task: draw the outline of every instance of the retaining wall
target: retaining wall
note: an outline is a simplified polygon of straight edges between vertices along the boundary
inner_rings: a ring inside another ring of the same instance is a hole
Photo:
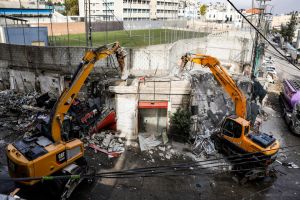
[[[177,72],[180,64],[180,57],[187,52],[202,53],[211,55],[217,57],[222,63],[231,64],[238,63],[242,60],[245,62],[250,62],[251,54],[251,43],[246,33],[242,32],[222,32],[224,33],[212,34],[207,37],[183,40],[178,41],[172,44],[155,45],[142,48],[124,49],[127,51],[126,64],[127,73],[137,76],[144,76],[146,75],[155,76],[171,75]],[[70,75],[74,72],[77,66],[84,54],[86,48],[82,47],[43,47],[33,46],[11,45],[2,43],[0,46],[0,88],[6,86],[23,90],[25,84],[29,88],[35,88],[37,80],[49,80],[43,82],[44,87],[40,86],[42,88],[47,88],[45,85],[56,82],[54,89],[59,91],[63,88],[61,76]],[[107,60],[102,60],[96,63],[92,76],[99,78],[111,75],[116,76],[120,72],[110,66]],[[27,73],[21,73],[23,76],[17,75],[18,71]],[[30,84],[24,83],[31,80]]]

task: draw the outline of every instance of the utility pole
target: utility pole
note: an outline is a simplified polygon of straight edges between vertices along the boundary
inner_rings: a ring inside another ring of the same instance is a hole
[[[92,45],[92,32],[91,17],[90,0],[84,0],[84,4],[85,16],[84,20],[85,22],[85,26],[86,42],[86,47],[91,47]]]
[[[89,6],[88,4],[89,8],[89,44],[91,48],[92,46],[92,31],[91,16],[91,10],[90,6],[91,4],[90,0],[88,0]]]
[[[84,0],[84,5],[85,17],[84,15],[85,28],[86,42],[86,47],[88,47],[88,30],[87,15],[87,1],[89,0]]]
[[[263,58],[265,44],[262,39],[261,36],[259,36],[258,32],[256,32],[254,42],[253,54],[252,59],[252,68],[251,77],[252,79],[256,78],[257,74],[258,67],[260,67],[262,62],[262,56]],[[258,20],[257,26],[259,30],[262,30],[261,32],[265,34],[267,34],[267,31],[264,30],[266,28],[265,23],[266,22],[265,17],[265,13],[266,1],[272,1],[270,0],[256,0],[259,1]],[[252,12],[254,12],[250,14],[255,14],[255,8],[252,8]]]
[[[108,8],[108,3],[109,2],[105,1],[106,7],[105,16],[106,14],[105,19],[105,23],[106,21],[105,25],[106,29],[105,38],[106,42],[105,40],[106,45],[108,42],[108,12],[109,6]]]

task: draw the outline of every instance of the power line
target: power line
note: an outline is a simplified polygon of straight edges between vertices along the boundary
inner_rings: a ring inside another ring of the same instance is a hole
[[[0,180],[22,181],[37,180],[44,180],[67,179],[90,178],[96,177],[99,178],[130,178],[147,177],[162,176],[162,175],[166,176],[173,175],[169,173],[175,173],[188,171],[188,172],[201,169],[209,169],[219,167],[228,167],[232,165],[226,164],[219,164],[215,162],[213,163],[208,163],[211,161],[224,160],[230,158],[239,158],[234,160],[231,160],[231,162],[238,160],[242,162],[234,162],[233,165],[238,165],[251,164],[255,163],[269,160],[267,157],[266,159],[264,154],[256,157],[257,158],[261,157],[264,159],[253,160],[247,161],[249,160],[243,161],[250,158],[241,158],[240,155],[236,156],[231,156],[223,158],[213,159],[207,160],[188,163],[178,164],[166,166],[149,167],[145,168],[139,168],[119,171],[113,172],[109,172],[99,173],[90,175],[84,174],[86,175],[68,175],[56,176],[34,177],[16,178],[0,177]],[[225,172],[234,171],[246,171],[254,168],[247,168],[240,170],[228,170]],[[287,149],[300,146],[300,145],[295,145],[293,146],[287,146],[279,149]],[[257,167],[254,169],[266,169],[265,165],[264,167]],[[258,152],[254,153],[251,153],[252,156],[258,153]],[[284,154],[290,150],[283,152]],[[242,156],[248,155],[247,153]],[[204,164],[198,164],[200,163],[206,163]],[[216,165],[211,166],[215,163]],[[274,150],[271,149],[267,151]]]
[[[265,41],[267,41],[268,44],[272,46],[274,50],[278,52],[282,57],[283,58],[289,63],[297,69],[300,70],[300,68],[291,62],[290,61],[287,57],[282,54],[270,41],[256,28],[258,27],[256,27],[242,14],[240,10],[237,9],[233,3],[229,0],[226,1],[243,17],[255,30]]]

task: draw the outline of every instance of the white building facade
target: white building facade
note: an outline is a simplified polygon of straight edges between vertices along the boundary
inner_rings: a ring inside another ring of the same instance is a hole
[[[93,21],[100,20],[114,21],[145,20],[176,19],[178,16],[178,9],[180,0],[79,0],[79,13],[80,17],[84,17],[86,12],[89,17],[89,12]]]
[[[197,19],[199,15],[199,11],[200,5],[198,1],[196,0],[181,0],[179,3],[178,18],[195,19]]]
[[[208,21],[225,22],[231,22],[237,24],[235,25],[239,25],[242,21],[242,16],[236,11],[235,11],[229,3],[225,3],[217,2],[215,3],[211,3],[207,5],[207,11],[205,15],[205,19]]]

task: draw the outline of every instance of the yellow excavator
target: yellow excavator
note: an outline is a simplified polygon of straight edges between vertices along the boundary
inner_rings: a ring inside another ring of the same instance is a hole
[[[213,139],[215,143],[216,149],[223,151],[230,155],[240,155],[250,159],[250,158],[255,160],[246,164],[247,167],[254,166],[264,166],[266,167],[273,162],[276,158],[277,153],[280,147],[279,141],[278,141],[272,136],[261,132],[255,133],[250,129],[250,122],[246,118],[247,113],[246,106],[246,98],[234,81],[227,72],[221,65],[218,59],[205,54],[187,54],[182,56],[181,70],[183,70],[188,62],[199,64],[204,67],[208,67],[214,76],[215,78],[228,94],[231,98],[235,105],[235,111],[236,115],[228,116],[222,121],[220,130],[214,135]]]
[[[51,112],[48,122],[39,134],[19,140],[7,146],[8,167],[10,176],[14,178],[35,177],[41,177],[59,174],[76,175],[87,172],[87,164],[84,158],[84,150],[83,143],[80,139],[71,137],[64,125],[64,121],[68,117],[67,113],[81,88],[94,67],[96,62],[112,55],[116,56],[122,74],[124,66],[125,51],[121,48],[120,43],[117,42],[103,46],[96,49],[88,50],[85,54],[83,58],[71,80],[69,87],[64,90],[58,99]],[[70,180],[63,186],[62,193],[62,198],[67,199],[75,188],[82,180]],[[20,181],[20,183],[24,185],[33,185],[40,181],[38,180]]]

